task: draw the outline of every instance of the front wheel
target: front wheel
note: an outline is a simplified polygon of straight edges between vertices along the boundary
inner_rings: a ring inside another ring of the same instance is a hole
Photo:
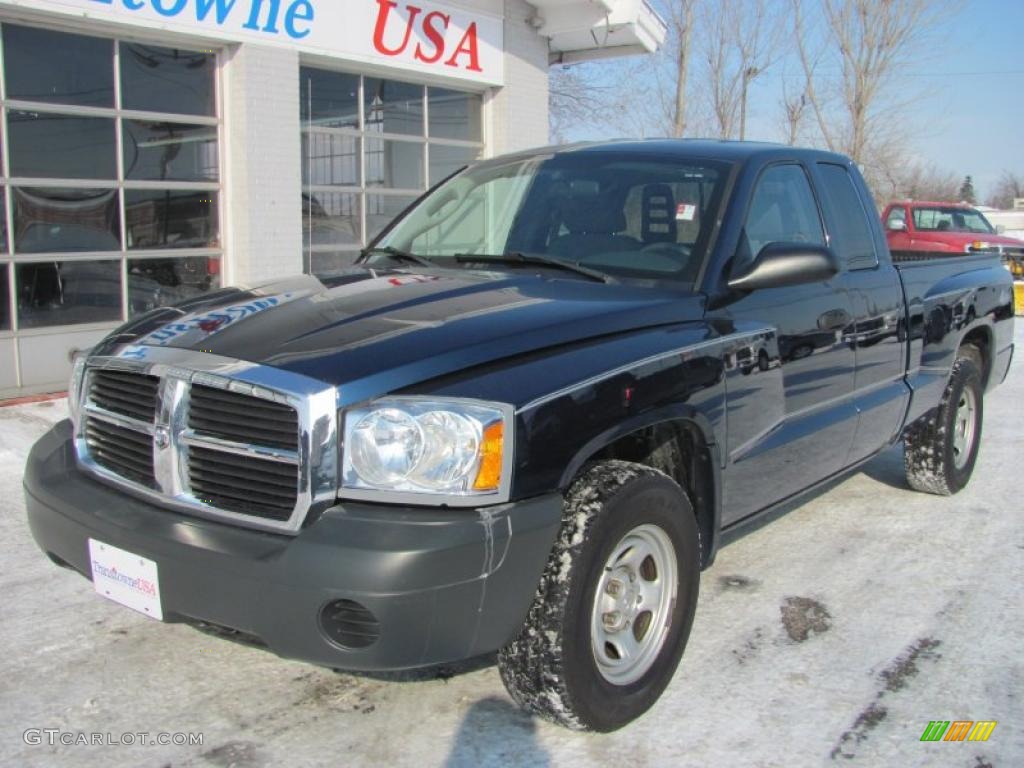
[[[570,728],[610,732],[630,722],[652,706],[670,681],[681,656],[692,625],[698,592],[700,553],[699,533],[691,504],[678,484],[660,471],[627,461],[606,461],[587,467],[566,492],[562,528],[520,636],[499,652],[499,667],[504,684],[515,701],[527,710]]]
[[[939,407],[909,427],[904,434],[905,473],[909,484],[915,490],[941,495],[952,495],[966,486],[973,472],[981,439],[983,415],[983,393],[980,369],[973,355],[964,355],[955,361],[951,375]]]

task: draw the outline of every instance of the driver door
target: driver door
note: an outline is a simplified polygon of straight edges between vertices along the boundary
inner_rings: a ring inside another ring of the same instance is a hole
[[[793,286],[754,290],[723,308],[735,328],[764,329],[764,337],[755,351],[738,350],[726,375],[727,403],[727,464],[723,473],[723,524],[732,523],[784,499],[842,469],[855,431],[857,414],[853,403],[855,366],[854,348],[843,337],[853,320],[845,268],[830,280]],[[797,162],[769,166],[758,178],[747,213],[735,270],[748,262],[769,242],[826,243],[821,214],[807,172]]]

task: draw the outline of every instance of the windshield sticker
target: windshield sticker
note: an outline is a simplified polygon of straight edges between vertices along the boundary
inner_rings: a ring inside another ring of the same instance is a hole
[[[682,203],[678,203],[676,209],[676,220],[689,221],[694,220],[696,212],[696,207],[694,204]]]

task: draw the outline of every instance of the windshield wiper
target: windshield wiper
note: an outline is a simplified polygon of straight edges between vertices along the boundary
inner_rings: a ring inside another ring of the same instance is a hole
[[[437,266],[436,263],[425,257],[397,248],[390,246],[382,246],[378,247],[371,247],[364,249],[360,252],[360,259],[363,259],[372,254],[377,253],[386,255],[396,261],[418,264],[422,266],[433,267]]]
[[[542,254],[513,251],[503,254],[475,254],[463,253],[455,254],[454,258],[457,262],[464,263],[468,262],[518,264],[535,264],[573,272],[604,283],[610,282],[612,278],[608,275],[599,271],[586,267],[576,262],[565,261]]]

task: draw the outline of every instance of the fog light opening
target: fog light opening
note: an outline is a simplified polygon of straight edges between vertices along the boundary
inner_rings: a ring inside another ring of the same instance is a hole
[[[326,604],[320,612],[320,624],[324,634],[334,643],[346,649],[364,649],[374,644],[380,636],[380,625],[375,615],[363,605],[355,601],[347,599],[339,599]]]

